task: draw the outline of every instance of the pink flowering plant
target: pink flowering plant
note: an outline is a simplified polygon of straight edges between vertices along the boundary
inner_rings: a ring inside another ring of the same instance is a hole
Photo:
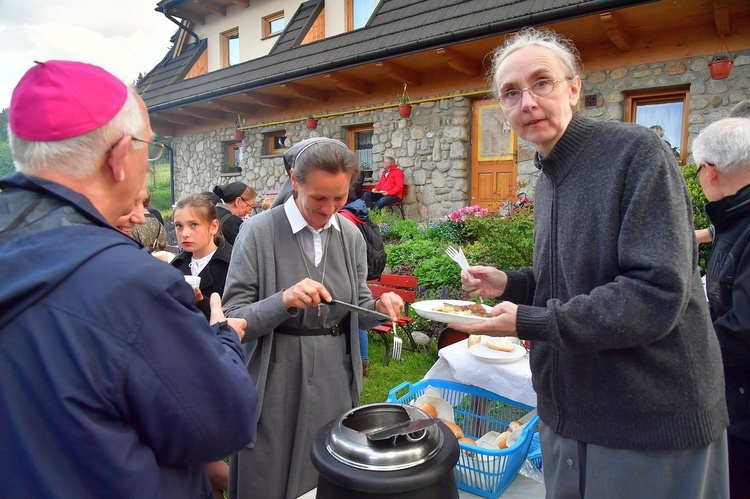
[[[453,212],[446,217],[446,221],[447,220],[454,222],[465,222],[472,218],[484,218],[489,214],[489,210],[486,208],[482,208],[477,205],[473,205],[471,206],[463,207]]]

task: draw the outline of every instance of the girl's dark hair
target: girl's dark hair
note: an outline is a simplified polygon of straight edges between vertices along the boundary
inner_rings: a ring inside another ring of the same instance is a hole
[[[179,198],[174,207],[175,213],[178,209],[187,208],[192,209],[202,221],[210,225],[215,220],[219,221],[218,215],[215,207],[210,197],[202,193],[200,194],[187,194]],[[214,243],[219,246],[223,238],[221,226],[219,222],[219,227],[217,232],[214,236]]]

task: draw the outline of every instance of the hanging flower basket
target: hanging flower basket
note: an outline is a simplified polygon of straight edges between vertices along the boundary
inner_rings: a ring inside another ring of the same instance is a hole
[[[234,134],[235,135],[235,139],[240,140],[244,139],[245,135],[245,132],[241,130],[236,130]]]
[[[733,61],[727,57],[726,59],[722,59],[712,60],[709,64],[709,69],[711,78],[716,80],[721,79],[726,79],[729,75],[731,71],[733,65]],[[724,55],[719,57],[725,57]]]
[[[709,63],[709,71],[712,79],[726,79],[729,75],[733,66],[733,62],[729,54],[729,51],[724,40],[723,35],[720,35],[717,48]]]
[[[306,120],[306,125],[307,129],[311,130],[315,130],[317,128],[318,122],[319,120],[310,115]]]
[[[412,105],[410,104],[399,104],[398,109],[399,113],[399,117],[406,118],[410,117],[412,110]]]

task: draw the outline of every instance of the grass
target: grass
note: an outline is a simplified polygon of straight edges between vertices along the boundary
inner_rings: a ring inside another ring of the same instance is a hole
[[[420,381],[437,359],[435,340],[418,351],[402,350],[402,361],[391,360],[388,366],[384,366],[385,349],[379,335],[371,332],[368,336],[368,354],[371,373],[369,377],[364,378],[360,405],[386,401],[389,391],[396,386],[405,381],[414,382]],[[404,347],[408,346],[408,340],[404,334],[399,334],[404,342]]]
[[[171,214],[172,207],[171,188],[171,178],[169,164],[168,162],[163,162],[155,165],[152,172],[148,174],[148,186],[151,193],[151,205],[160,211],[164,215],[167,213]]]

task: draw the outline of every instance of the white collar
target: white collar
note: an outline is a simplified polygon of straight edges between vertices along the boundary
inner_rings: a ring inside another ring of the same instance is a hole
[[[341,231],[335,214],[329,220],[320,231],[314,229],[309,225],[300,212],[293,196],[290,196],[284,204],[284,209],[288,220],[291,226],[293,233],[295,234],[307,227],[314,232],[319,232],[332,226],[337,230]]]

